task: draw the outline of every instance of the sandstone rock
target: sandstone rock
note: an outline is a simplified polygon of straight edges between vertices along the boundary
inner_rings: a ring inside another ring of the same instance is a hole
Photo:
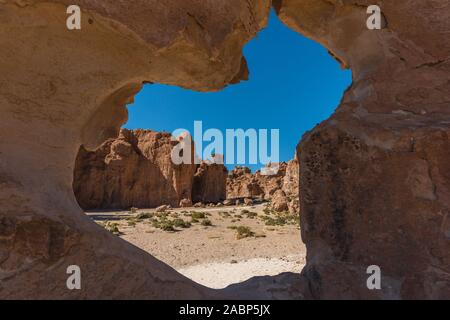
[[[174,165],[171,159],[171,150],[178,142],[173,142],[170,134],[146,130],[132,130],[122,129],[118,138],[109,140],[103,144],[96,150],[91,152],[87,151],[82,147],[77,158],[74,174],[73,188],[80,206],[86,210],[99,209],[124,209],[134,206],[142,208],[151,208],[166,204],[177,207],[182,199],[191,199],[193,178],[196,168],[195,164]]]
[[[180,202],[179,206],[182,208],[185,208],[192,207],[193,204],[191,200],[189,199],[182,199]]]
[[[194,202],[213,203],[221,202],[226,199],[226,181],[228,172],[225,166],[222,164],[203,162],[199,166],[194,177],[192,198]]]
[[[227,200],[224,200],[223,204],[226,206],[232,206],[233,205],[233,201],[229,199],[225,199]]]
[[[176,85],[201,91],[218,90],[249,75],[241,48],[267,23],[270,1],[172,1],[128,1],[125,9],[123,1],[77,0],[83,10],[83,32],[69,32],[63,27],[67,0],[4,1],[0,4],[0,37],[0,180],[0,267],[3,273],[0,299],[195,299],[240,296],[240,285],[233,286],[233,291],[209,290],[190,281],[153,257],[110,234],[85,216],[76,203],[72,187],[74,160],[81,144],[90,151],[109,138],[117,136],[119,128],[126,120],[126,105],[139,90],[143,81]],[[337,113],[304,136],[299,146],[302,238],[308,247],[307,264],[298,283],[286,276],[284,281],[295,284],[287,290],[275,285],[267,293],[278,292],[278,296],[317,299],[450,299],[450,221],[446,216],[450,210],[450,141],[449,76],[450,65],[449,11],[446,0],[415,0],[381,1],[384,30],[369,30],[366,26],[368,1],[358,0],[275,0],[273,4],[277,13],[287,26],[324,45],[339,62],[353,71],[353,84],[345,93]],[[82,264],[86,290],[66,290],[67,264]],[[383,280],[382,290],[367,290],[367,265],[381,265]],[[118,153],[131,151],[128,145],[117,144]],[[254,292],[254,285],[245,292]]]
[[[299,171],[300,171],[298,159],[296,154],[294,159],[288,162],[285,170],[285,174],[283,178],[282,185],[282,190],[289,196],[296,197],[298,200],[299,190],[299,180],[300,182]]]
[[[247,198],[251,198],[263,195],[263,191],[254,175],[252,174],[250,169],[246,167],[237,167],[228,174],[227,180],[227,199]]]
[[[167,205],[163,205],[158,207],[157,207],[155,211],[159,213],[164,212],[165,212],[171,208]]]
[[[197,208],[204,208],[207,206],[201,202],[198,202],[194,204],[194,207]]]
[[[291,214],[299,214],[300,208],[299,200],[298,199],[294,199],[290,201],[288,205],[288,209]]]
[[[450,223],[444,212],[450,212],[450,178],[442,172],[450,172],[450,107],[450,38],[447,31],[450,30],[449,8],[445,1],[436,1],[445,6],[428,6],[422,1],[380,1],[383,21],[383,30],[369,30],[364,23],[367,19],[367,1],[324,1],[276,0],[275,5],[278,15],[286,25],[323,44],[344,67],[350,67],[353,72],[353,84],[346,92],[336,113],[304,136],[298,148],[300,167],[300,196],[302,238],[306,243],[308,251],[307,265],[302,272],[315,298],[369,299],[450,298],[450,244],[448,237]],[[380,266],[383,274],[382,290],[368,290],[364,284],[367,279],[366,268],[374,264]]]
[[[216,293],[194,283],[143,251],[108,233],[83,214],[74,197],[72,185],[75,159],[81,144],[91,151],[107,139],[117,137],[120,126],[126,122],[127,112],[125,106],[140,89],[143,82],[164,83],[202,91],[217,90],[232,82],[236,83],[248,75],[241,48],[266,24],[271,1],[142,1],[82,0],[74,2],[82,8],[82,31],[68,31],[65,24],[67,6],[72,3],[65,0],[49,0],[15,1],[7,0],[0,3],[0,114],[0,221],[9,223],[7,241],[1,227],[0,268],[9,275],[2,279],[0,299],[39,298],[53,299],[126,298],[145,299],[192,298],[210,297]],[[89,290],[67,290],[65,283],[67,279],[66,268],[69,263],[81,265],[84,275],[83,286]],[[94,191],[94,200],[104,199],[104,193]],[[171,186],[179,186],[178,179],[167,177]],[[125,144],[125,152],[134,152],[130,146]],[[171,204],[176,206],[184,195]],[[156,182],[142,181],[151,186]],[[185,173],[173,174],[179,178]]]
[[[245,198],[244,200],[244,204],[247,206],[249,206],[253,205],[253,200],[249,198]]]
[[[283,162],[278,164],[270,164],[261,171],[258,171],[253,175],[248,167],[237,167],[231,171],[227,179],[227,199],[246,198],[253,199],[258,198],[270,201],[277,190],[282,190],[290,197],[294,197],[298,198],[299,186],[298,188],[299,178],[299,169],[298,160],[295,159],[287,163]]]
[[[284,212],[289,210],[288,203],[289,205],[289,201],[285,193],[281,190],[277,190],[272,197],[272,200],[271,205],[272,209],[278,212]]]

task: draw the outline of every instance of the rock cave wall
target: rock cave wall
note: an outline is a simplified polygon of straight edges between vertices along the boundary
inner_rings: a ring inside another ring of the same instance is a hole
[[[116,136],[127,116],[125,106],[140,89],[143,82],[164,83],[201,91],[217,90],[249,76],[241,48],[266,25],[271,2],[264,0],[194,0],[176,1],[137,0],[132,2],[112,0],[3,0],[0,4],[0,242],[0,298],[137,298],[154,299],[234,297],[254,297],[255,292],[247,284],[222,291],[210,290],[194,283],[143,251],[108,233],[85,216],[77,204],[72,189],[73,168],[80,145],[92,150],[108,138]],[[378,1],[385,18],[383,30],[369,31],[365,26],[367,6],[374,3],[361,0],[276,0],[273,5],[287,26],[323,44],[344,66],[352,68],[355,80],[335,114],[306,135],[299,146],[302,237],[308,248],[307,264],[300,279],[277,278],[285,284],[282,290],[267,290],[264,298],[450,298],[450,176],[449,126],[450,122],[450,6],[447,0]],[[378,264],[383,271],[383,290],[370,292],[366,287],[366,266]],[[65,26],[68,4],[79,4],[83,10],[82,30],[69,32]],[[66,268],[74,263],[83,269],[83,291],[66,289]]]

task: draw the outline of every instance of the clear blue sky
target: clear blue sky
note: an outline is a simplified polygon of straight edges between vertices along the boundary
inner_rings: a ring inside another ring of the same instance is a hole
[[[197,120],[202,120],[204,129],[215,128],[222,130],[239,128],[272,129],[280,129],[280,161],[292,160],[295,149],[303,134],[331,115],[338,105],[346,88],[351,84],[351,70],[341,70],[339,65],[322,46],[286,28],[272,12],[268,27],[260,32],[244,49],[250,72],[249,81],[227,87],[223,91],[211,93],[200,93],[175,87],[155,84],[146,86],[136,97],[134,105],[129,105],[129,120],[125,127],[131,129],[140,128],[171,132],[181,127],[193,132],[193,123]],[[253,170],[259,169],[261,165],[248,165]]]

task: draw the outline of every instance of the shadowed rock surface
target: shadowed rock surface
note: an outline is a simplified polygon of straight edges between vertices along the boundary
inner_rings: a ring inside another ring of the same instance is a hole
[[[192,198],[194,203],[198,202],[207,203],[218,203],[224,201],[226,198],[226,182],[228,171],[224,165],[214,163],[202,162],[198,167],[194,177]]]
[[[0,298],[98,298],[191,299],[225,297],[226,292],[209,290],[189,280],[143,251],[113,236],[86,217],[77,204],[72,189],[74,164],[80,145],[93,150],[108,138],[116,137],[127,116],[125,106],[140,89],[143,82],[165,83],[201,91],[217,90],[249,76],[241,49],[266,23],[271,2],[263,0],[198,1],[114,0],[2,0],[0,6],[0,208]],[[447,0],[378,0],[384,15],[384,29],[370,31],[366,27],[368,0],[276,0],[273,5],[286,25],[322,44],[345,66],[353,70],[353,85],[346,93],[336,113],[305,136],[299,146],[301,223],[302,237],[308,248],[307,263],[296,291],[286,288],[283,297],[340,298],[450,298],[450,128],[450,5]],[[68,4],[80,4],[83,11],[82,31],[68,31],[65,27]],[[381,266],[383,280],[382,291],[369,291],[366,286],[366,267],[373,264]],[[66,286],[67,266],[77,264],[83,271],[83,290],[69,291]]]

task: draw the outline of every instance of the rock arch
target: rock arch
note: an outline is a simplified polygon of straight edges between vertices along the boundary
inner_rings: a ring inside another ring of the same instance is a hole
[[[0,298],[202,298],[240,296],[248,287],[244,286],[216,292],[199,286],[144,252],[111,235],[90,221],[78,207],[71,188],[74,161],[80,144],[92,148],[116,133],[127,117],[124,106],[145,82],[167,83],[201,91],[216,90],[247,77],[247,67],[241,52],[243,45],[265,26],[271,4],[269,0],[195,0],[177,1],[136,0],[132,2],[111,0],[5,0],[0,3],[0,234]],[[347,92],[337,112],[328,120],[307,134],[299,146],[301,173],[302,236],[308,247],[308,263],[301,279],[279,279],[293,283],[284,296],[311,298],[450,298],[450,223],[448,219],[450,196],[450,150],[449,146],[450,78],[449,4],[444,0],[378,1],[385,16],[385,29],[370,32],[365,27],[367,1],[327,0],[276,0],[274,5],[280,17],[288,26],[324,44],[337,59],[354,70],[354,84]],[[371,264],[381,265],[385,287],[379,292],[369,292],[365,286],[365,267]],[[65,285],[67,265],[81,265],[84,291],[68,291]],[[68,31],[65,26],[66,9],[69,4],[78,4],[82,9],[82,31]]]

